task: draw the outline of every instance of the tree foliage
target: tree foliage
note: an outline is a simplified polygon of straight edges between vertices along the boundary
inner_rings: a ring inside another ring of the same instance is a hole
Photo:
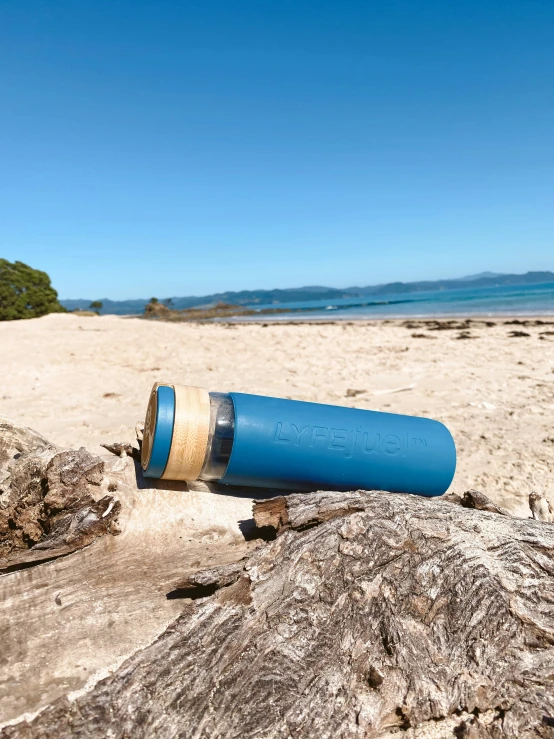
[[[51,285],[49,276],[44,272],[33,268],[19,261],[12,263],[5,259],[0,259],[0,320],[11,320],[38,317],[54,312],[66,312],[59,302],[57,293]]]
[[[94,310],[95,311],[99,314],[103,307],[103,302],[101,301],[96,300],[96,301],[91,302],[90,307],[89,305],[90,310]]]
[[[144,313],[146,317],[151,318],[159,318],[163,316],[168,314],[169,310],[168,306],[163,302],[159,302],[158,298],[152,297],[149,303],[145,306]]]

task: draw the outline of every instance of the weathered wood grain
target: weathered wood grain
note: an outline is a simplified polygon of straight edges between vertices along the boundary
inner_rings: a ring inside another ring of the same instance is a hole
[[[155,642],[132,657],[109,677],[75,700],[59,699],[31,722],[5,728],[3,737],[85,736],[90,737],[282,737],[461,736],[507,737],[552,736],[554,711],[552,684],[554,673],[554,526],[536,521],[519,519],[443,502],[377,492],[303,494],[257,504],[254,519],[268,527],[267,509],[279,510],[276,539],[251,552],[239,566],[216,568],[183,581],[190,595],[209,584],[218,588],[212,596],[184,602],[183,613]]]
[[[295,494],[256,502],[249,535],[265,537],[248,545],[237,534],[230,547],[224,535],[211,549],[212,564],[201,558],[192,563],[185,547],[175,563],[176,550],[162,545],[164,530],[174,536],[176,511],[183,511],[183,491],[145,491],[158,494],[165,507],[161,515],[148,517],[139,489],[130,494],[131,480],[120,471],[134,463],[128,458],[115,458],[116,472],[107,474],[121,503],[121,536],[103,536],[81,551],[0,578],[0,585],[26,576],[24,597],[39,597],[46,584],[40,572],[60,578],[83,597],[80,581],[87,567],[92,574],[86,585],[97,593],[114,587],[113,573],[100,580],[95,562],[108,569],[107,544],[115,566],[115,583],[124,588],[124,572],[130,577],[123,599],[109,598],[116,624],[122,609],[126,618],[119,635],[137,628],[142,638],[126,642],[128,660],[120,658],[104,678],[49,689],[60,677],[60,658],[54,670],[46,658],[49,643],[59,656],[58,631],[68,628],[69,620],[34,621],[44,676],[38,714],[21,721],[15,716],[0,732],[1,739],[61,737],[305,738],[366,737],[554,737],[554,524],[542,520],[512,518],[476,490],[443,500],[365,491]],[[140,622],[158,603],[175,607],[172,620],[169,612],[145,630]],[[230,498],[205,491],[213,508],[197,508],[199,516],[213,516]],[[88,634],[91,646],[99,645],[108,657],[101,630]],[[188,528],[192,552],[205,530]],[[143,562],[142,579],[130,576],[129,566],[139,567],[138,550]],[[70,647],[79,651],[78,631],[68,631]],[[15,687],[25,705],[23,670]],[[12,597],[12,613],[21,618],[20,599]],[[14,670],[19,656],[8,648],[8,662]],[[539,519],[543,507],[535,497],[533,515]],[[156,577],[164,587],[151,588]],[[124,608],[129,599],[133,604],[132,613]],[[100,613],[95,623],[106,627]]]
[[[59,450],[28,428],[14,425],[6,419],[0,419],[0,573],[61,556],[84,547],[103,534],[118,532],[115,522],[121,506],[112,496],[105,495],[98,500],[95,494],[103,479],[105,462],[84,450]]]
[[[166,598],[186,576],[200,569],[240,559],[257,542],[245,542],[238,521],[251,518],[251,499],[239,491],[222,495],[215,486],[166,483],[157,488],[142,478],[139,465],[129,455],[100,458],[89,455],[100,474],[90,484],[80,475],[71,475],[63,498],[69,502],[76,490],[90,494],[101,520],[105,497],[115,500],[114,506],[121,506],[114,525],[122,532],[115,536],[108,531],[88,542],[85,537],[73,538],[68,549],[52,548],[42,550],[30,540],[21,541],[21,547],[9,548],[20,559],[8,574],[0,575],[0,725],[37,712],[56,699],[83,689],[116,668],[121,662],[156,639],[181,612],[183,600]],[[42,455],[35,480],[41,496],[49,491],[45,471],[53,457],[78,454],[54,447],[39,435],[0,416],[0,512],[15,503],[13,480],[18,479],[28,456]],[[69,517],[69,533],[73,532],[83,510],[77,506]],[[25,502],[35,483],[19,487]],[[38,545],[50,543],[37,529]]]

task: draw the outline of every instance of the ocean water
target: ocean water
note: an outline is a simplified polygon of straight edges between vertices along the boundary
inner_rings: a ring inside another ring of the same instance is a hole
[[[330,303],[325,301],[309,301],[287,304],[273,304],[252,306],[259,310],[275,308],[288,308],[286,313],[264,314],[236,319],[242,321],[302,320],[323,319],[350,319],[428,317],[503,316],[554,315],[554,283],[445,290],[339,299]]]

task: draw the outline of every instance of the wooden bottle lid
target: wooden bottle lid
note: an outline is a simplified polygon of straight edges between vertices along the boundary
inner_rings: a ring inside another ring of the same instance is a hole
[[[148,406],[145,422],[141,461],[145,476],[165,479],[191,481],[198,479],[202,469],[208,445],[210,420],[210,400],[208,391],[197,387],[156,383],[152,390]]]

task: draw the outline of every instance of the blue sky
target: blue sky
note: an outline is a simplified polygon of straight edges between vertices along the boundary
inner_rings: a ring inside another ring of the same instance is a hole
[[[552,0],[459,0],[304,1],[186,0],[2,0],[0,7],[0,257],[21,260],[48,271],[62,298],[121,298],[200,294],[229,289],[288,287],[312,284],[338,286],[459,276],[484,270],[515,272],[554,268],[554,7]]]

